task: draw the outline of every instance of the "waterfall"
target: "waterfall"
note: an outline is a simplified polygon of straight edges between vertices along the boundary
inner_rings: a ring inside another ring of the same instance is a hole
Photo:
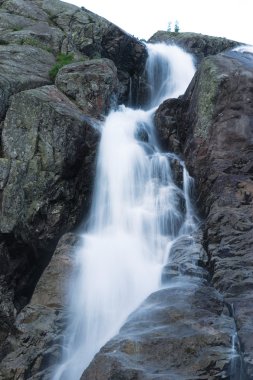
[[[166,261],[168,245],[181,234],[190,232],[194,222],[189,197],[190,178],[184,167],[183,172],[184,185],[180,188],[175,182],[172,166],[176,156],[159,152],[153,131],[153,121],[154,109],[164,99],[184,93],[194,73],[194,66],[190,56],[177,46],[148,45],[149,57],[147,63],[148,78],[153,89],[150,104],[150,110],[134,110],[121,105],[117,111],[112,111],[104,122],[98,156],[96,180],[90,219],[87,229],[82,238],[82,247],[76,251],[76,268],[70,288],[70,315],[62,363],[56,369],[53,380],[78,380],[98,350],[117,332],[128,316],[149,294],[159,288],[162,268]]]
[[[160,104],[166,99],[178,97],[184,93],[194,74],[195,70],[193,63],[192,57],[190,54],[186,54],[182,49],[175,45],[171,45],[169,46],[163,43],[158,44],[148,44],[149,57],[147,61],[147,69],[148,81],[150,88],[150,95],[149,108],[157,107]]]

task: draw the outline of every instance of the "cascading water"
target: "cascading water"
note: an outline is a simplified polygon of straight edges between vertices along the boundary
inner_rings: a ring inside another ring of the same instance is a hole
[[[167,46],[167,45],[161,43],[159,44],[148,44],[149,57],[147,61],[146,69],[150,88],[150,95],[149,108],[157,107],[160,104],[165,100],[169,98],[176,98],[184,93],[194,74],[195,70],[193,63],[192,56],[186,53],[181,49],[174,45]]]
[[[188,193],[190,179],[184,168],[184,186],[182,190],[174,183],[171,165],[176,156],[160,153],[154,137],[152,121],[154,109],[147,111],[135,110],[120,105],[119,110],[111,112],[104,123],[99,151],[95,189],[90,221],[81,246],[76,255],[76,271],[73,276],[70,298],[70,320],[66,337],[64,357],[53,376],[53,380],[78,380],[99,348],[116,333],[127,317],[148,295],[159,288],[162,267],[166,260],[167,245],[182,233],[189,233],[194,223]],[[185,90],[195,71],[192,59],[177,46],[148,45],[149,57],[147,64],[148,75],[154,91],[149,108],[157,107],[162,100],[182,94]]]

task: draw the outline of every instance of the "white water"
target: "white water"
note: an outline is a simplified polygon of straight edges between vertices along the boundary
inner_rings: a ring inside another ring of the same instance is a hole
[[[178,97],[184,93],[195,72],[192,56],[186,53],[178,47],[174,45],[168,46],[162,43],[160,44],[148,45],[149,51],[149,58],[147,62],[148,81],[151,89],[150,94],[150,103],[149,105],[150,109],[157,106],[162,103],[165,99]]]
[[[190,178],[184,168],[184,185],[182,190],[174,184],[171,164],[175,156],[159,152],[154,136],[152,119],[154,111],[135,110],[121,106],[118,111],[111,112],[104,123],[99,151],[95,189],[90,221],[87,231],[83,237],[83,243],[76,255],[76,269],[70,291],[70,311],[71,315],[68,330],[66,334],[65,351],[62,363],[57,368],[52,380],[78,380],[96,352],[117,332],[128,316],[149,294],[159,288],[161,271],[167,257],[167,248],[179,234],[190,233],[194,223],[189,194]],[[166,98],[183,94],[194,72],[194,67],[190,57],[179,48],[160,44],[156,46],[148,46],[150,57],[147,66],[151,83],[155,88],[149,108],[155,107]],[[141,142],[135,137],[145,132],[150,142]],[[155,84],[160,81],[159,89]],[[157,73],[159,78],[154,79]]]
[[[251,45],[241,45],[231,50],[236,51],[237,51],[241,53],[249,53],[253,54],[253,46]]]

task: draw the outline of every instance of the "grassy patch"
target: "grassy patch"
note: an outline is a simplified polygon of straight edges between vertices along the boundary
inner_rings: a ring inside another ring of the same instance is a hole
[[[54,81],[57,74],[60,69],[61,68],[66,65],[72,63],[74,59],[74,55],[72,54],[65,54],[62,53],[58,54],[56,59],[56,63],[51,69],[49,72],[49,76],[52,81]]]
[[[41,42],[33,38],[26,37],[28,38],[24,38],[19,41],[20,45],[28,45],[33,46],[39,48],[40,48],[49,52],[52,52],[52,49],[48,47]]]

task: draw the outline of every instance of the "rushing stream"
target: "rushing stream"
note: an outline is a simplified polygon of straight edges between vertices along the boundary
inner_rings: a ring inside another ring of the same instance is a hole
[[[157,145],[153,128],[153,116],[156,108],[166,98],[178,96],[184,92],[195,71],[191,57],[176,46],[167,46],[163,44],[148,45],[149,55],[147,66],[148,78],[152,90],[148,110],[134,110],[121,105],[118,110],[110,113],[103,126],[98,158],[96,180],[90,220],[81,247],[76,253],[76,269],[70,291],[70,320],[64,344],[65,349],[62,362],[57,368],[52,380],[79,380],[84,370],[89,364],[96,352],[117,332],[128,316],[149,294],[159,288],[162,268],[166,261],[169,244],[181,234],[189,234],[194,224],[189,195],[190,178],[183,164],[178,161],[182,168],[184,183],[182,189],[174,183],[172,167],[176,157],[172,154],[161,153]]]

